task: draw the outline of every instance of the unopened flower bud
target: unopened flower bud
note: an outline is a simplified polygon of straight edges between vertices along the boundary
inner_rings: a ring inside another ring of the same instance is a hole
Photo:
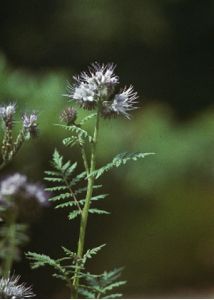
[[[31,137],[33,137],[37,136],[37,131],[38,127],[37,120],[38,118],[36,113],[33,113],[29,115],[25,114],[24,114],[22,118],[23,124],[24,129],[28,132],[29,132]]]
[[[5,124],[5,125],[8,129],[12,129],[13,121],[13,115],[14,115],[16,111],[15,106],[15,104],[8,104],[10,105],[0,107],[0,118],[2,118]]]
[[[77,113],[75,109],[71,107],[69,107],[65,109],[60,115],[60,120],[66,124],[66,125],[70,125],[74,123],[77,117]]]

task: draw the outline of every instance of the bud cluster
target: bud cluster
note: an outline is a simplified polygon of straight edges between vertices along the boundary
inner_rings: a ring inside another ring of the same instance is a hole
[[[98,104],[101,108],[101,113],[104,118],[113,117],[118,115],[122,115],[129,119],[129,111],[135,109],[136,100],[138,97],[132,86],[123,89],[118,92],[119,78],[114,73],[115,65],[111,64],[107,64],[107,65],[95,63],[89,68],[89,72],[84,72],[79,75],[81,76],[73,77],[76,83],[72,86],[68,86],[69,93],[65,95],[80,105],[83,109],[95,109]]]
[[[3,138],[1,151],[2,157],[2,161],[1,166],[5,165],[7,163],[11,160],[21,147],[26,139],[29,137],[35,137],[37,134],[37,114],[33,112],[29,115],[25,114],[22,117],[22,127],[19,132],[17,136],[14,141],[13,132],[14,120],[14,116],[16,112],[16,104],[12,103],[4,106],[0,106],[0,120],[2,120],[3,124],[3,129],[4,133]]]

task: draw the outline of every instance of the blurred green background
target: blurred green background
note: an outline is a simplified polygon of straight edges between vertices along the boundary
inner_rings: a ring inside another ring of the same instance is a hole
[[[214,50],[214,0],[61,0],[21,0],[16,1],[1,1],[0,33],[1,38],[0,53],[0,104],[15,100],[20,113],[34,109],[39,112],[40,137],[25,147],[5,173],[17,171],[28,174],[31,180],[41,181],[55,146],[64,151],[66,157],[78,158],[78,151],[71,153],[60,144],[66,133],[52,125],[58,121],[59,112],[67,105],[67,100],[61,96],[66,90],[67,80],[72,81],[72,76],[86,68],[92,61],[113,62],[118,65],[116,71],[123,85],[133,83],[140,96],[140,109],[134,113],[131,121],[120,119],[103,122],[99,147],[99,165],[111,160],[112,156],[123,151],[157,152],[157,154],[137,163],[130,164],[104,177],[104,191],[112,194],[102,205],[113,213],[109,216],[89,218],[87,245],[93,247],[107,241],[108,245],[90,265],[91,270],[98,272],[117,266],[126,266],[122,277],[129,281],[124,290],[124,296],[136,298],[151,297],[214,297],[214,162],[213,158],[214,142],[213,78],[214,64],[213,54]],[[66,212],[47,208],[31,228],[31,242],[25,249],[44,253],[54,256],[61,254],[60,245],[76,248],[78,223],[69,223],[66,219]],[[50,270],[42,269],[32,272],[23,256],[22,262],[16,264],[15,269],[27,281],[33,285],[38,297],[53,298],[69,296],[61,283],[50,277]]]

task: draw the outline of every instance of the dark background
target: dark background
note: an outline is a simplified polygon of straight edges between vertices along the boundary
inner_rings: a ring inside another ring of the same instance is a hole
[[[67,103],[61,96],[66,90],[66,80],[72,81],[72,75],[80,72],[92,62],[114,62],[118,66],[116,70],[123,85],[133,83],[140,96],[140,110],[134,114],[132,121],[117,120],[104,125],[103,140],[100,144],[100,164],[110,160],[112,156],[127,149],[157,152],[157,156],[113,172],[110,176],[105,177],[106,190],[111,192],[111,197],[104,205],[113,212],[110,217],[96,217],[89,222],[88,235],[88,245],[93,247],[106,241],[108,245],[91,265],[92,270],[100,271],[125,264],[124,278],[128,279],[128,283],[124,290],[125,297],[159,297],[169,295],[173,297],[191,297],[198,293],[208,296],[213,294],[214,271],[214,192],[213,188],[214,170],[213,157],[214,135],[213,108],[214,40],[214,1],[210,0],[117,0],[42,0],[21,0],[17,1],[1,1],[0,40],[0,102],[4,103],[12,99],[16,100],[20,111],[34,108],[40,112],[40,137],[26,147],[7,172],[20,170],[36,181],[42,180],[44,170],[48,168],[48,162],[55,146],[62,148],[66,155],[71,155],[59,145],[64,134],[60,130],[53,131],[53,123],[58,122],[58,113]],[[59,255],[61,244],[75,248],[77,236],[78,223],[68,223],[65,211],[57,211],[50,208],[45,210],[38,220],[31,228],[31,243],[24,249],[42,252],[55,256]],[[69,296],[60,283],[51,278],[48,270],[31,271],[23,256],[23,261],[14,267],[26,281],[32,282],[38,297],[64,297]]]

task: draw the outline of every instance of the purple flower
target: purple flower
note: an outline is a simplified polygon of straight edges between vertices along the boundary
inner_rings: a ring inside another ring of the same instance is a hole
[[[136,91],[135,93],[132,86],[128,87],[130,88],[126,88],[118,94],[115,95],[111,101],[106,101],[102,103],[102,108],[101,112],[103,117],[106,118],[114,117],[121,114],[122,115],[129,119],[130,118],[129,111],[136,109],[135,104],[137,103],[136,99],[138,98]]]
[[[23,126],[27,132],[29,132],[32,137],[36,136],[37,134],[37,126],[38,128],[37,120],[38,118],[36,113],[33,113],[29,115],[25,114],[24,114],[22,118],[23,124]]]
[[[24,283],[19,283],[20,277],[21,276],[14,276],[13,274],[13,276],[5,278],[1,278],[0,281],[0,298],[3,299],[20,299],[31,298],[35,296],[32,290],[31,286],[28,286]]]
[[[10,205],[14,202],[8,201],[10,202],[7,201],[8,197],[9,196],[13,198],[18,198],[18,197],[22,198],[26,200],[29,198],[32,198],[36,200],[39,204],[43,206],[47,206],[48,204],[48,200],[49,194],[47,193],[42,185],[36,183],[36,184],[29,182],[28,181],[26,176],[19,173],[15,173],[14,175],[9,176],[5,179],[0,182],[0,201],[1,203],[10,204]]]
[[[0,118],[2,118],[5,123],[5,126],[9,128],[10,129],[12,129],[13,121],[13,115],[14,115],[16,111],[16,107],[15,103],[12,103],[6,106],[1,106],[0,109]]]
[[[38,201],[38,203],[42,205],[43,206],[48,206],[49,204],[48,200],[49,196],[49,195],[45,190],[43,186],[39,184],[35,184],[29,183],[25,186],[26,195],[27,197],[34,198]]]
[[[26,184],[27,178],[26,176],[19,173],[14,173],[16,174],[7,177],[7,178],[0,182],[0,193],[1,197],[5,196],[14,195]]]
[[[95,63],[89,68],[89,72],[82,72],[79,76],[75,76],[74,79],[77,83],[73,86],[69,86],[69,94],[64,96],[67,96],[76,102],[82,107],[87,109],[91,109],[95,107],[98,102],[107,99],[111,95],[113,91],[115,86],[119,83],[119,79],[114,73],[115,65],[111,64],[106,65],[102,64]]]
[[[116,91],[116,87],[119,83],[119,78],[114,73],[115,65],[111,64],[107,64],[107,65],[95,63],[89,68],[89,72],[83,72],[78,76],[73,78],[77,83],[73,86],[69,86],[69,94],[65,95],[72,99],[72,100],[76,102],[82,107],[86,109],[94,109],[98,104],[101,111],[102,117],[107,118],[114,117],[118,115],[122,115],[126,117],[126,118],[130,118],[129,112],[134,109],[137,102],[136,100],[138,97],[132,86],[125,88],[118,93]]]

